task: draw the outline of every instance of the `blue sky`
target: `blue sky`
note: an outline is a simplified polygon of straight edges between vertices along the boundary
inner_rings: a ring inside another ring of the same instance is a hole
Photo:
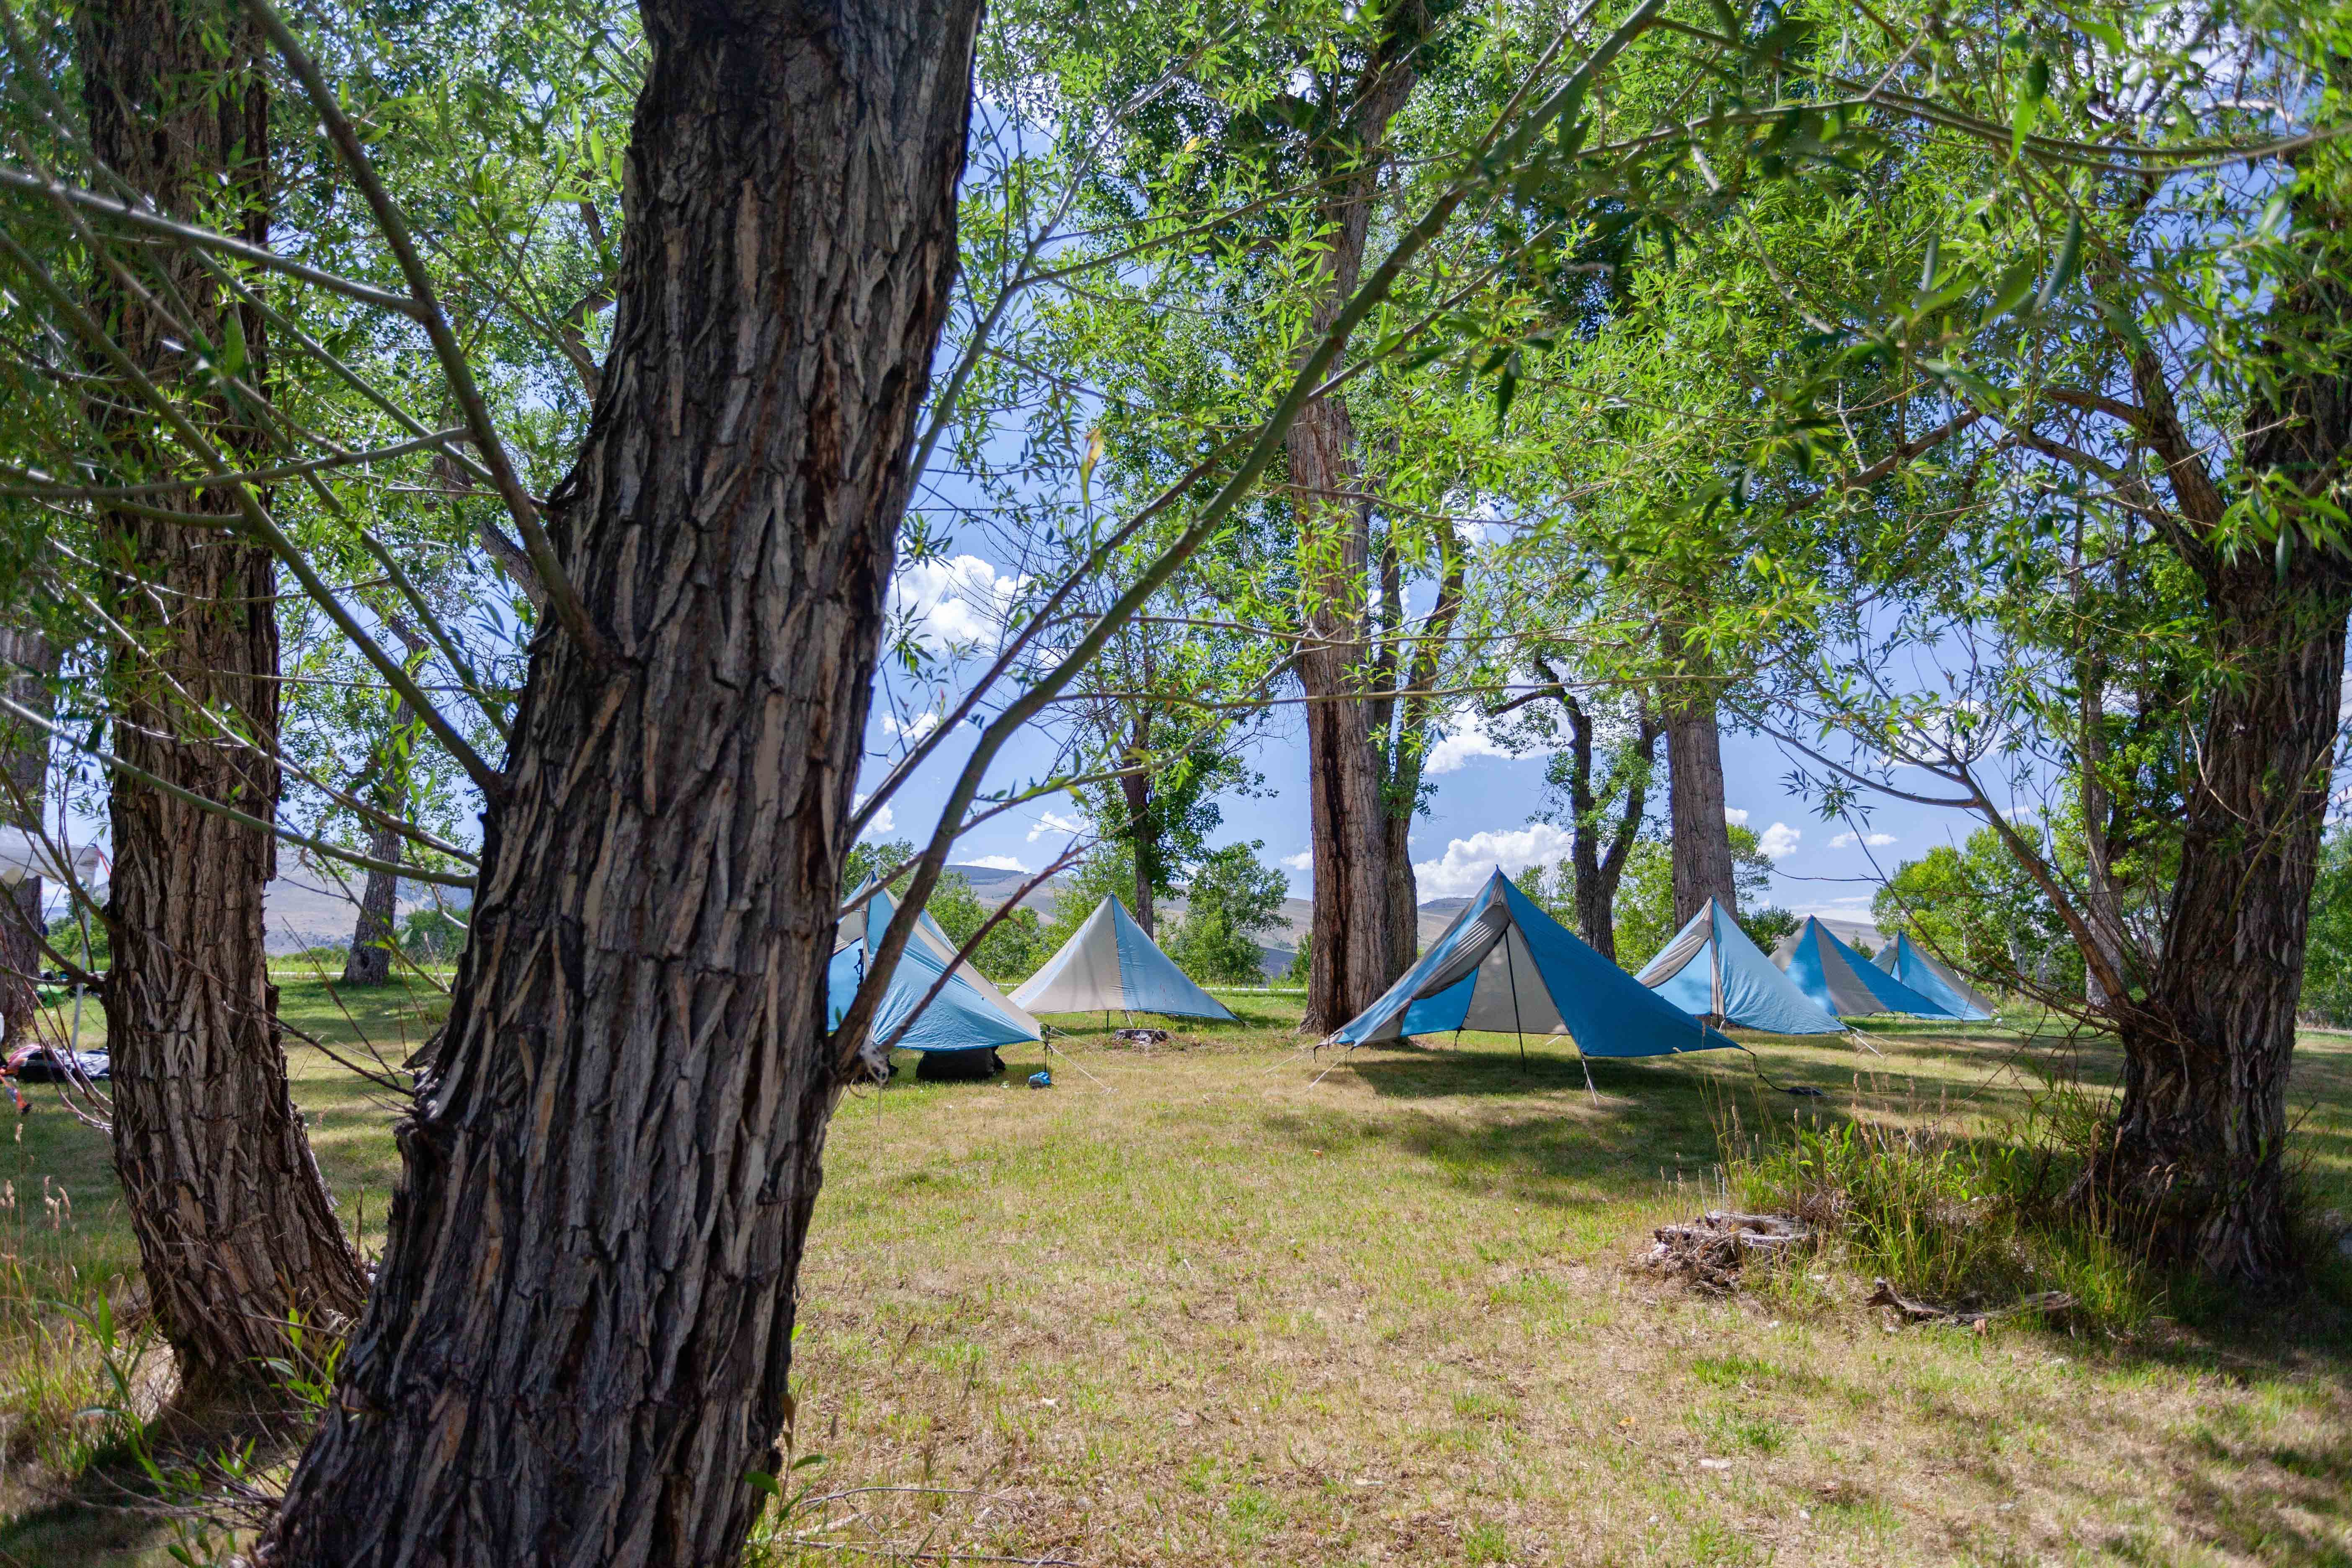
[[[1759,833],[1777,868],[1770,900],[1797,911],[1865,920],[1879,875],[1939,844],[1961,842],[1977,824],[1964,813],[1881,797],[1864,822],[1822,821],[1787,784],[1793,761],[1770,739],[1728,732],[1724,738],[1727,804],[1734,816]],[[1508,872],[1566,855],[1565,834],[1531,817],[1543,808],[1543,755],[1509,755],[1471,724],[1457,724],[1433,752],[1428,772],[1436,787],[1428,814],[1416,823],[1411,842],[1423,900],[1471,891],[1496,864]],[[1223,822],[1214,842],[1262,840],[1265,859],[1285,866],[1298,894],[1308,889],[1305,742],[1295,707],[1278,710],[1245,756],[1264,778],[1263,794],[1221,797]],[[990,613],[1004,585],[994,568],[969,554],[903,576],[898,588],[939,640],[985,639]],[[959,842],[953,860],[1034,870],[1065,848],[1081,814],[1068,796],[1053,796],[977,828]],[[927,837],[965,746],[950,743],[887,803],[887,825],[868,837]],[[1045,775],[1054,762],[1045,738],[1023,736],[1001,758],[991,781],[997,784]],[[880,698],[869,735],[868,785],[879,780],[897,744],[898,721]]]

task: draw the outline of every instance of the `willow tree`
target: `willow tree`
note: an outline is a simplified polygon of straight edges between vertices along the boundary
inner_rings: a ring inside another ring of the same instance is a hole
[[[267,962],[263,888],[275,873],[275,840],[253,820],[273,816],[281,784],[274,754],[279,707],[275,561],[268,548],[238,536],[236,501],[218,489],[192,488],[99,510],[97,548],[110,627],[110,674],[117,749],[132,769],[113,775],[109,801],[114,865],[107,919],[114,954],[100,994],[107,1016],[115,1162],[156,1312],[190,1395],[274,1382],[268,1362],[287,1355],[285,1321],[355,1318],[366,1289],[290,1100]],[[258,26],[233,5],[102,0],[78,12],[76,42],[93,162],[172,217],[209,223],[259,246],[268,238],[270,106]],[[105,331],[83,339],[95,387],[89,415],[139,476],[176,467],[140,392],[143,384],[185,384],[191,395],[182,439],[215,462],[236,463],[266,447],[252,409],[218,373],[266,382],[267,322],[195,258],[166,251],[148,268],[93,266],[88,310]]]
[[[2340,697],[2352,570],[2339,518],[2352,485],[2352,291],[2345,287],[2352,189],[2335,135],[2346,122],[2352,38],[2344,18],[2252,5],[2230,10],[2216,49],[2041,16],[2009,40],[1946,36],[1889,79],[1931,78],[1953,94],[1951,118],[1912,149],[1857,252],[1881,258],[1876,287],[1824,291],[1787,272],[1776,280],[1781,318],[1829,362],[1759,440],[1759,526],[1786,521],[1838,548],[1812,554],[1788,531],[1786,560],[1823,563],[1852,605],[1821,660],[1792,662],[1783,738],[1812,754],[1832,807],[1887,791],[1977,814],[2050,903],[2082,954],[2087,996],[2057,1000],[2115,1031],[2125,1052],[2124,1089],[2073,1197],[2151,1259],[2263,1288],[2294,1279],[2286,1100],[2313,875],[2341,734]],[[1944,480],[1822,485],[1842,460],[1882,479],[1928,454]],[[1875,429],[1840,425],[1860,375],[1877,386]],[[2012,819],[2021,798],[2039,806],[2045,833]],[[1823,731],[1854,742],[1858,756],[1825,750]]]
[[[483,878],[446,1026],[401,1137],[406,1168],[378,1282],[323,1425],[298,1469],[266,1552],[275,1563],[734,1563],[761,1500],[744,1472],[779,1468],[796,1270],[819,1181],[825,1120],[842,1084],[824,1042],[826,961],[913,431],[949,295],[978,4],[897,0],[849,7],[654,5],[643,10],[650,54],[628,152],[630,190],[610,351],[584,450],[551,503],[571,613],[539,643],[485,829]]]

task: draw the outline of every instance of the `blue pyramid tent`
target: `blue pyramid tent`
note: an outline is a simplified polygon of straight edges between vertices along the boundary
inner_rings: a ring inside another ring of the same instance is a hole
[[[948,973],[957,949],[925,910],[919,916],[873,1018],[870,1041],[888,1041],[910,1016],[915,1020],[897,1047],[924,1052],[979,1050],[1041,1038],[1037,1024],[966,962]],[[898,906],[887,889],[878,889],[839,924],[828,973],[828,1027],[837,1026],[863,981]],[[949,977],[926,1006],[924,1000],[944,974]]]
[[[1990,1020],[1996,1015],[1990,1000],[1912,942],[1906,933],[1900,932],[1869,962],[1875,967],[1890,974],[1921,996],[1944,1007],[1953,1017],[1970,1021]]]
[[[1955,1016],[1948,1010],[1870,964],[1827,929],[1817,917],[1807,917],[1797,931],[1782,939],[1774,955],[1796,987],[1822,1008],[1843,1017],[1887,1013],[1941,1018]]]
[[[1535,905],[1498,870],[1403,978],[1332,1037],[1352,1046],[1460,1029],[1542,1035],[1567,1033],[1587,1058],[1633,1058],[1738,1047],[1737,1043],[1664,1003]]]
[[[1843,1028],[1838,1018],[1810,999],[1748,937],[1730,910],[1712,898],[1639,973],[1638,982],[1689,1014],[1771,1033],[1790,1035],[1840,1033]]]
[[[1116,897],[1105,898],[1078,929],[1033,977],[1013,994],[1013,1004],[1034,1013],[1138,1012],[1234,1022],[1234,1016],[1183,973],[1145,933]]]

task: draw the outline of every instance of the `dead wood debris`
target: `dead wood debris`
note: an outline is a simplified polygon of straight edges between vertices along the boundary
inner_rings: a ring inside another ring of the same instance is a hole
[[[1657,1227],[1652,1247],[1641,1261],[1652,1269],[1677,1276],[1695,1288],[1713,1294],[1727,1294],[1738,1289],[1741,1269],[1751,1257],[1782,1258],[1814,1240],[1812,1229],[1792,1216],[1709,1211],[1696,1221]]]
[[[2040,1292],[1998,1308],[1984,1309],[1964,1306],[1948,1306],[1909,1299],[1897,1292],[1884,1277],[1874,1279],[1874,1289],[1864,1304],[1893,1309],[1905,1321],[1972,1327],[1981,1331],[1986,1323],[2027,1312],[2054,1312],[2075,1306],[2075,1298],[2063,1291]]]

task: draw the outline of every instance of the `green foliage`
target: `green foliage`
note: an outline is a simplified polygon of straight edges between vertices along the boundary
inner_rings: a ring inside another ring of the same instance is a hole
[[[918,853],[916,847],[906,839],[879,842],[861,839],[853,844],[844,858],[842,890],[845,897],[870,879],[897,868],[910,867]],[[902,888],[911,872],[905,872],[892,878],[893,891]]]
[[[2323,842],[2311,902],[2301,1010],[2305,1016],[2326,1025],[2341,1027],[2352,1024],[2352,829],[2339,825]]]
[[[106,923],[93,916],[88,919],[89,941],[85,948],[82,929],[82,917],[73,912],[51,921],[47,932],[50,945],[72,963],[93,972],[103,972],[110,965],[110,934]]]
[[[1265,865],[1256,856],[1264,842],[1230,845],[1202,858],[1186,886],[1187,910],[1164,947],[1171,958],[1191,977],[1202,984],[1255,985],[1265,983],[1264,964],[1257,937],[1276,925],[1277,913],[1287,894],[1287,879],[1279,869]]]
[[[1312,966],[1313,931],[1309,930],[1298,933],[1297,944],[1291,960],[1277,978],[1285,986],[1305,986],[1310,983]]]
[[[2080,997],[2084,989],[2084,962],[2057,910],[1991,826],[1973,833],[1961,848],[1940,845],[1923,858],[1901,863],[1873,900],[1874,921],[1888,939],[1906,931],[1925,950],[1969,977],[2003,991],[2030,990],[2053,998]],[[2036,825],[2021,823],[2015,829],[2037,853],[2046,837]]]
[[[2065,1196],[2111,1123],[2112,1101],[2067,1078],[2053,1078],[2012,1117],[1979,1123],[1939,1101],[1922,1102],[1879,1074],[1858,1079],[1853,1102],[1840,1115],[1757,1110],[1752,1123],[1727,1100],[1715,1118],[1727,1175],[1744,1208],[1795,1215],[1824,1235],[1854,1274],[1884,1277],[1907,1296],[1953,1307],[1992,1310],[2041,1292],[2060,1291],[2072,1299],[2071,1312],[2107,1328],[2129,1328],[2143,1322],[2162,1301],[2164,1284]]]
[[[1768,952],[1783,937],[1796,931],[1801,923],[1800,918],[1790,911],[1775,904],[1739,913],[1738,925],[1752,942]]]
[[[414,962],[420,963],[440,963],[454,960],[465,944],[467,930],[457,919],[436,909],[424,908],[411,911],[402,922],[398,936],[401,951]]]
[[[1045,942],[1043,925],[1035,910],[1018,906],[995,923],[971,955],[971,964],[991,980],[1008,984],[1026,979],[1055,951]],[[988,921],[994,911],[981,900],[966,877],[950,871],[942,875],[925,908],[950,941],[960,950]]]
[[[1620,965],[1635,973],[1663,948],[1680,927],[1675,917],[1672,848],[1664,838],[1644,835],[1629,854],[1616,900],[1614,928]],[[1736,891],[1742,906],[1769,887],[1772,861],[1761,852],[1759,837],[1752,829],[1736,824],[1727,826],[1734,858]],[[1783,911],[1767,910],[1755,916],[1766,930],[1774,915],[1788,919],[1790,930],[1797,923]]]

